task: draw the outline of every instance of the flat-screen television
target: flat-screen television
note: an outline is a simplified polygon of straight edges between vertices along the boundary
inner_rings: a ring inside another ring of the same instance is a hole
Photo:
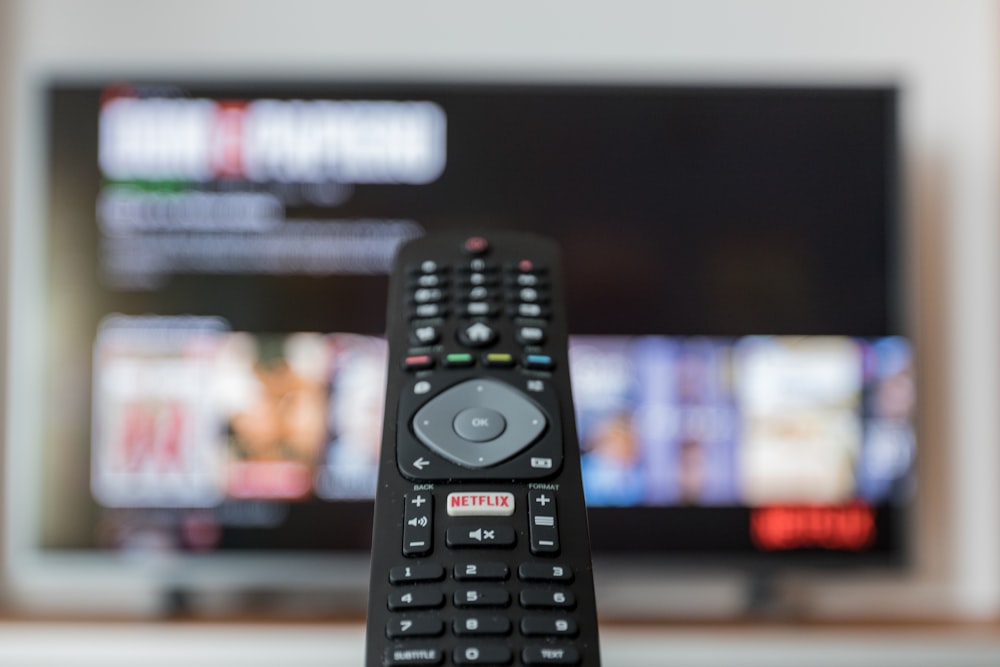
[[[515,228],[555,237],[564,253],[572,379],[596,562],[771,564],[777,566],[899,564],[905,555],[915,455],[913,351],[907,333],[901,263],[896,92],[890,87],[491,84],[388,82],[56,81],[45,87],[37,137],[42,144],[36,214],[16,227],[8,479],[9,560],[17,577],[41,563],[88,562],[101,577],[140,577],[172,588],[231,581],[262,588],[301,576],[312,587],[363,585],[364,576],[337,577],[349,561],[364,565],[369,542],[384,384],[387,269],[399,244],[433,230]]]

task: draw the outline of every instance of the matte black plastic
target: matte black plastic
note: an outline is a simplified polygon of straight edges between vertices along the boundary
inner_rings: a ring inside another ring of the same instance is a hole
[[[366,651],[366,667],[400,664],[483,664],[502,653],[505,664],[570,664],[599,667],[600,659],[589,537],[568,368],[567,335],[558,247],[550,240],[531,234],[492,231],[483,234],[443,233],[417,239],[400,250],[390,282],[388,313],[389,369],[373,539]],[[543,434],[525,450],[495,465],[472,469],[432,453],[414,434],[411,421],[420,407],[450,387],[478,377],[503,382],[539,406],[548,421]],[[497,267],[506,278],[489,286],[501,294],[488,321],[496,339],[475,348],[462,343],[475,316],[467,315],[467,299],[458,291],[474,258]],[[449,492],[512,492],[515,506],[512,516],[449,516],[447,502]],[[529,261],[544,299],[543,319],[513,319],[519,308],[506,297],[522,287],[511,283],[509,267],[527,267]],[[422,292],[420,298],[437,299],[434,320],[415,318],[414,294],[423,263],[430,261],[445,268],[446,299]],[[423,508],[429,507],[430,547],[418,556],[404,556],[404,532],[423,529]],[[422,568],[430,562],[444,567],[444,579],[405,581],[405,567]],[[487,532],[495,526],[513,527],[514,545],[499,547],[485,546]],[[543,503],[529,516],[529,494],[537,500],[540,493],[557,500],[557,517]],[[472,353],[472,365],[448,365],[447,354]],[[484,584],[463,573],[476,571],[477,563],[492,575]],[[414,330],[421,326],[433,326],[432,342],[425,345]],[[451,548],[445,544],[448,531],[472,546]],[[431,493],[434,502],[407,509],[406,502]],[[538,537],[557,534],[557,547],[540,547]],[[482,595],[490,601],[486,607],[468,606]],[[420,604],[412,611],[406,610],[407,598]],[[442,619],[444,630],[438,634],[438,624],[429,619]]]

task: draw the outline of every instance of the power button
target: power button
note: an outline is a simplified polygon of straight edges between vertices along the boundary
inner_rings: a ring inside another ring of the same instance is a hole
[[[466,239],[464,243],[464,248],[466,252],[475,255],[479,255],[485,253],[489,247],[489,243],[486,238],[479,236],[474,236]]]

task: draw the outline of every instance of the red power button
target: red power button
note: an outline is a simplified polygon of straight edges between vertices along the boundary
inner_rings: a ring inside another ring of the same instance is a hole
[[[489,242],[483,237],[475,236],[467,238],[464,244],[464,247],[467,252],[471,254],[483,254],[489,247]]]

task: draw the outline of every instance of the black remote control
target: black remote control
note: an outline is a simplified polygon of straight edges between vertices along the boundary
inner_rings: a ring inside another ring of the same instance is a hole
[[[388,309],[389,370],[374,530],[367,628],[366,667],[417,665],[599,665],[600,658],[588,528],[568,370],[567,338],[558,250],[552,241],[527,233],[491,232],[478,236],[450,232],[417,239],[400,250],[391,279]]]

